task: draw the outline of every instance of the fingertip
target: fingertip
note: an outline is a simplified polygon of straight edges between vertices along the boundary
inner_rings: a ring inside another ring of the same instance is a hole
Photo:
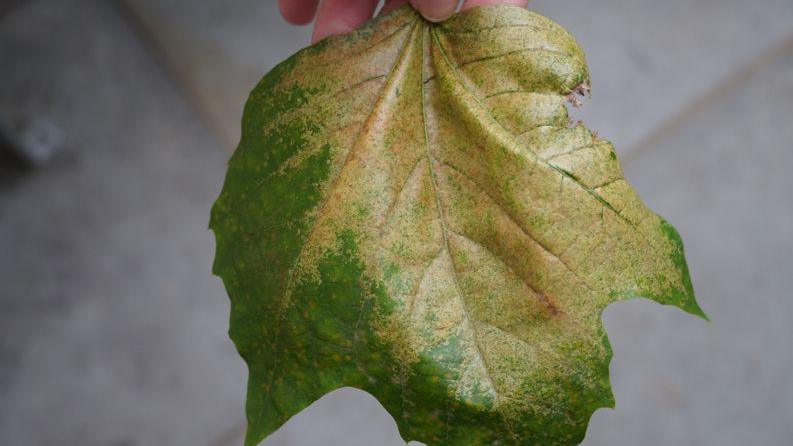
[[[317,10],[319,0],[279,0],[278,3],[281,14],[286,21],[295,25],[305,25],[311,22],[313,19]]]
[[[433,22],[439,22],[448,19],[455,11],[457,4],[457,0],[410,0],[411,5],[426,19]]]
[[[408,0],[385,0],[383,6],[378,14],[383,15],[403,5],[408,3]]]
[[[317,14],[316,23],[312,35],[312,44],[329,36],[334,35],[348,33],[356,28],[372,17],[379,0],[323,0],[320,5]]]

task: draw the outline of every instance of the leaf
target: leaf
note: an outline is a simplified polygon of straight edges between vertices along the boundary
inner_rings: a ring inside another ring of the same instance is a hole
[[[232,302],[230,335],[249,367],[247,445],[257,444],[295,414],[329,391],[349,385],[370,392],[394,416],[404,439],[435,445],[570,445],[581,441],[593,410],[614,405],[607,374],[611,352],[599,315],[610,302],[640,295],[703,316],[695,301],[680,240],[673,227],[647,209],[624,179],[612,145],[579,125],[569,128],[565,101],[590,82],[582,49],[563,28],[540,15],[512,6],[469,9],[440,25],[427,22],[405,6],[348,35],[331,38],[297,53],[266,75],[252,93],[244,111],[241,142],[231,160],[222,194],[213,207],[211,226],[218,240],[214,272],[222,277]]]

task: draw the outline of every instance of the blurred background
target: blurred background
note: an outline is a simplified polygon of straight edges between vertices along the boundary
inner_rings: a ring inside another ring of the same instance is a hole
[[[207,228],[210,205],[220,190],[227,160],[236,143],[244,99],[256,81],[274,65],[308,43],[310,29],[289,26],[279,17],[275,0],[0,0],[0,289],[0,445],[163,446],[226,446],[243,444],[246,369],[227,337],[228,300],[219,279],[210,274],[215,240]],[[569,28],[588,53],[594,96],[573,115],[616,144],[628,178],[651,208],[671,221],[682,233],[697,295],[712,323],[640,299],[610,306],[603,316],[615,354],[611,367],[617,410],[601,409],[593,416],[584,446],[646,445],[789,445],[793,440],[793,72],[793,3],[789,0],[536,0],[531,7]],[[372,396],[344,388],[319,400],[267,440],[265,446],[402,446],[395,424]]]

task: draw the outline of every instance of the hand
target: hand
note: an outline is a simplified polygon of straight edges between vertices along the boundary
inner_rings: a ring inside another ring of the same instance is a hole
[[[312,37],[312,44],[328,36],[350,32],[372,17],[379,0],[321,0],[279,0],[279,6],[282,16],[291,23],[301,25],[310,23],[317,15]],[[409,0],[413,7],[417,10],[427,19],[431,21],[443,21],[454,13],[458,0]],[[461,9],[465,10],[476,6],[498,4],[510,4],[525,7],[529,0],[464,0]],[[408,2],[408,0],[385,0],[381,13],[390,11]]]

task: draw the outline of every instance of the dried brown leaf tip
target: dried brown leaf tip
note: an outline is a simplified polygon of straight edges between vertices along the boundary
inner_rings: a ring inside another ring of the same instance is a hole
[[[569,93],[565,95],[566,99],[570,102],[573,107],[578,108],[583,105],[582,101],[576,96],[582,96],[582,97],[590,95],[590,87],[586,82],[582,82],[573,88]]]

